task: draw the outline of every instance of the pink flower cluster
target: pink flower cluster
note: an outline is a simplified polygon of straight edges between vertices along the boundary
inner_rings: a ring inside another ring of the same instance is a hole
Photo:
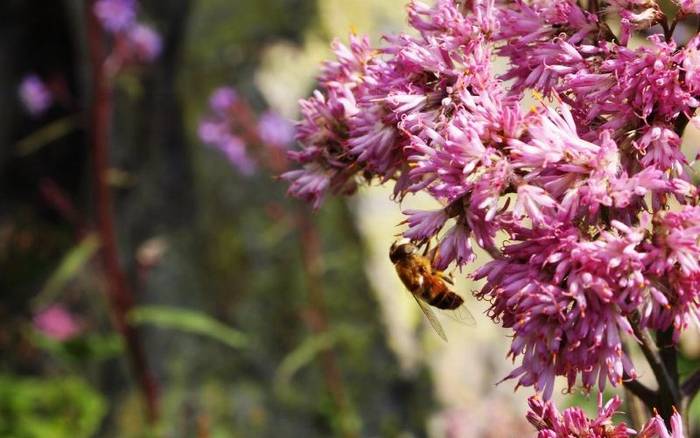
[[[151,62],[159,56],[162,49],[162,41],[160,35],[150,26],[137,21],[137,0],[99,0],[95,2],[93,11],[105,29],[116,37],[116,53],[118,54],[120,63],[126,62],[131,63],[146,63]]]
[[[530,397],[529,402],[530,410],[527,415],[527,419],[538,431],[537,438],[559,438],[576,437],[599,438],[626,438],[633,436],[640,438],[684,438],[681,416],[675,412],[671,418],[671,431],[669,431],[661,417],[657,415],[650,419],[639,433],[627,426],[624,422],[615,424],[614,418],[622,401],[616,396],[603,405],[601,395],[599,398],[597,418],[588,418],[584,412],[578,407],[569,408],[560,413],[551,401],[544,402],[536,397]]]
[[[36,314],[33,319],[34,327],[45,336],[60,341],[66,341],[80,334],[83,328],[83,323],[61,305],[53,305],[44,309]]]
[[[20,101],[27,112],[34,117],[38,117],[45,113],[53,104],[54,100],[53,94],[46,84],[36,74],[29,74],[24,77],[20,83],[18,92]]]
[[[246,175],[252,174],[257,166],[255,160],[250,156],[247,143],[253,142],[267,148],[271,151],[285,150],[293,142],[295,133],[293,123],[272,110],[265,111],[256,121],[251,109],[240,99],[236,90],[231,87],[223,86],[213,91],[209,99],[209,113],[199,122],[198,135],[202,142],[215,148],[222,152],[233,166],[240,172]],[[257,126],[248,126],[253,123]]]
[[[478,296],[491,302],[490,317],[513,331],[510,355],[522,360],[509,376],[551,398],[556,375],[566,377],[569,388],[579,383],[586,389],[620,384],[623,378],[636,378],[635,368],[622,349],[622,338],[637,329],[674,330],[675,339],[697,316],[700,297],[700,211],[697,188],[690,181],[687,161],[680,149],[682,131],[700,103],[700,35],[681,47],[668,35],[653,34],[646,45],[634,48],[628,45],[632,31],[647,29],[666,18],[653,0],[604,1],[599,11],[586,10],[573,0],[554,1],[438,0],[434,7],[412,0],[407,8],[412,34],[385,35],[381,47],[372,47],[368,39],[352,34],[349,45],[332,44],[337,59],[324,64],[317,91],[302,103],[297,135],[301,148],[290,155],[301,167],[282,175],[290,183],[289,192],[318,208],[327,194],[351,194],[361,183],[393,181],[396,198],[421,191],[431,194],[443,207],[432,211],[405,211],[408,228],[403,235],[420,244],[437,241],[436,268],[462,267],[474,260],[473,245],[484,248],[494,259],[476,270],[473,278],[486,280]],[[491,63],[495,54],[509,59],[509,70],[497,77]],[[605,22],[607,12],[621,19],[620,34],[614,34]],[[520,108],[527,91],[534,95],[537,103],[529,112]],[[685,14],[694,12],[694,2],[680,2]]]

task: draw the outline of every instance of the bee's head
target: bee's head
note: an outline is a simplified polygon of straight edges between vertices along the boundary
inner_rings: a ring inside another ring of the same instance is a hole
[[[390,249],[390,258],[392,263],[396,263],[401,260],[415,253],[417,249],[411,242],[405,239],[403,240],[394,242]]]

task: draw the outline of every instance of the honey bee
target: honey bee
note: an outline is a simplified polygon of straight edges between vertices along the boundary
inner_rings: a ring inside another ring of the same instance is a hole
[[[433,268],[431,260],[427,256],[428,248],[423,255],[419,254],[416,246],[408,242],[394,242],[390,249],[390,258],[400,279],[415,299],[424,314],[435,331],[443,340],[447,340],[444,330],[430,306],[443,310],[458,311],[457,319],[468,325],[475,325],[474,318],[464,304],[463,298],[451,290],[448,286],[453,284],[451,278],[444,273]]]

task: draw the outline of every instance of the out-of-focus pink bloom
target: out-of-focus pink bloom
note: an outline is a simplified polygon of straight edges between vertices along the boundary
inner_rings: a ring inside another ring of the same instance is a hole
[[[653,25],[663,18],[663,13],[655,0],[608,0],[609,8],[607,9],[611,12],[615,12],[620,15],[621,19],[633,25],[635,29],[645,29]]]
[[[209,120],[201,120],[198,132],[200,138],[205,144],[209,145],[222,152],[227,159],[237,170],[246,175],[252,174],[256,168],[255,164],[249,156],[247,152],[245,142],[238,136],[231,134],[229,127],[223,123]]]
[[[700,0],[673,0],[681,7],[681,11],[687,14],[696,14],[700,13]]]
[[[60,341],[64,341],[74,337],[82,331],[82,324],[66,309],[60,305],[53,305],[35,314],[33,321],[35,328],[46,336]]]
[[[31,74],[24,77],[19,87],[19,97],[21,102],[27,111],[33,116],[37,117],[43,114],[53,103],[53,97],[51,92],[40,78],[37,75]]]
[[[160,54],[162,49],[162,41],[160,36],[154,29],[149,26],[139,23],[129,28],[126,35],[130,48],[134,57],[140,62],[146,63],[151,62],[157,58]]]
[[[210,115],[200,120],[198,131],[199,138],[205,143],[221,151],[232,165],[245,175],[250,175],[254,172],[256,167],[247,150],[247,146],[243,139],[234,132],[233,117],[235,117],[234,108],[238,101],[238,95],[232,87],[220,87],[213,92],[209,100]]]
[[[209,101],[210,109],[214,111],[217,115],[225,116],[229,114],[232,108],[238,102],[238,93],[231,87],[225,86],[216,89],[211,95]]]
[[[613,417],[622,403],[619,397],[615,396],[603,406],[602,395],[599,394],[598,413],[596,418],[590,418],[578,407],[568,408],[560,413],[551,401],[544,402],[536,397],[530,397],[529,402],[530,410],[527,415],[527,419],[538,431],[537,438],[556,438],[575,437],[598,438],[626,438],[636,433],[623,422],[615,424]]]
[[[246,144],[242,139],[236,136],[230,135],[216,145],[217,148],[222,151],[231,164],[232,164],[242,173],[246,175],[251,175],[255,169],[255,165],[248,155],[246,149]]]
[[[135,23],[136,15],[136,0],[98,0],[94,5],[94,12],[106,30],[113,33],[125,31]]]
[[[258,123],[258,135],[264,144],[281,149],[289,147],[293,143],[295,136],[295,128],[293,123],[289,120],[283,117],[274,111],[265,111],[260,117]]]

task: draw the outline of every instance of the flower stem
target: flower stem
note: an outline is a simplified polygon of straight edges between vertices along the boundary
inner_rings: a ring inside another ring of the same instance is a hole
[[[120,266],[112,208],[112,195],[107,181],[109,166],[109,129],[112,110],[112,98],[109,79],[104,68],[105,53],[104,46],[104,35],[100,24],[92,11],[94,0],[86,3],[87,7],[86,14],[92,85],[91,103],[89,109],[90,126],[89,141],[91,146],[98,234],[100,238],[101,246],[100,254],[106,280],[106,286],[114,324],[124,341],[132,370],[139,384],[146,402],[148,420],[153,424],[158,418],[157,386],[148,365],[142,342],[138,332],[127,320],[128,313],[134,306],[134,299],[125,274]]]
[[[652,390],[637,380],[629,379],[626,375],[623,383],[624,387],[630,394],[634,394],[634,396],[643,402],[646,406],[650,408],[656,406],[658,397],[657,392]]]
[[[311,313],[307,319],[308,327],[316,334],[327,333],[329,326],[323,289],[320,239],[312,218],[308,210],[303,207],[299,209],[297,219],[301,237],[302,260],[308,293],[309,305]],[[341,433],[343,437],[350,438],[357,435],[349,425],[350,414],[340,369],[333,350],[329,348],[321,352],[320,359],[325,385],[341,419]]]
[[[683,408],[680,387],[678,382],[677,353],[672,340],[673,332],[669,330],[657,333],[656,343],[646,329],[640,329],[636,322],[632,324],[635,335],[640,342],[640,347],[656,378],[659,388],[655,393],[656,397],[652,398],[648,396],[644,397],[640,396],[650,410],[656,409],[665,421],[669,422],[674,410]],[[637,385],[626,382],[625,386],[631,390],[640,390]]]

